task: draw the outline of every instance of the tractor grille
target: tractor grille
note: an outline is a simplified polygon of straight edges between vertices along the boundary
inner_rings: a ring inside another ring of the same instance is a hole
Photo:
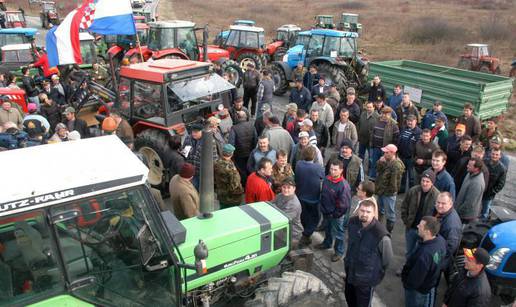
[[[490,238],[489,235],[487,235],[482,242],[481,246],[489,252],[494,248],[495,248],[495,245]]]
[[[503,271],[509,273],[516,273],[516,253],[513,253],[509,258],[504,267]]]

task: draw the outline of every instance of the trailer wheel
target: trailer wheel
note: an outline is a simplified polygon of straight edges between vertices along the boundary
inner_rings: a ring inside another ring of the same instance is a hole
[[[272,74],[272,78],[274,82],[275,86],[275,90],[273,94],[277,96],[281,96],[285,94],[288,89],[289,86],[288,81],[286,77],[285,71],[280,67],[278,65],[272,64],[270,68]]]
[[[260,307],[265,306],[269,307],[284,306],[321,307],[326,307],[331,306],[334,302],[331,296],[332,293],[323,282],[312,274],[298,270],[294,272],[284,272],[280,278],[273,277],[268,280],[266,285],[261,287],[256,290],[254,299],[246,302],[245,306],[250,307]]]
[[[328,63],[321,63],[317,65],[318,72],[319,70],[320,75],[326,75],[326,80],[330,79],[332,84],[336,84],[337,88],[341,94],[341,98],[345,96],[345,92],[348,85],[348,81],[343,68],[339,66]]]
[[[228,73],[231,77],[232,83],[236,86],[234,87],[239,88],[242,83],[243,79],[243,72],[241,68],[237,62],[232,60],[225,60],[221,65],[222,70],[226,73]]]
[[[168,188],[166,185],[165,171],[168,164],[167,155],[170,150],[168,143],[168,138],[166,134],[158,130],[151,129],[147,129],[138,134],[135,139],[134,145],[136,150],[143,156],[147,163],[149,169],[148,182],[154,187],[163,190]]]

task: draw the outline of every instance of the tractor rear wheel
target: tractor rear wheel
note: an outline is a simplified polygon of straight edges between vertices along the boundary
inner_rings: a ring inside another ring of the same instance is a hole
[[[253,53],[243,53],[237,58],[237,62],[239,63],[241,69],[245,72],[247,68],[247,65],[250,63],[254,64],[256,70],[259,71],[263,68],[265,61],[264,57],[261,55]]]
[[[326,307],[331,306],[334,301],[331,296],[332,293],[323,282],[312,274],[298,270],[294,272],[284,272],[280,278],[273,277],[268,280],[266,285],[261,287],[256,290],[254,299],[246,302],[245,307],[262,307],[291,306],[314,307]]]
[[[286,77],[285,71],[278,65],[272,64],[270,68],[272,74],[272,78],[274,82],[275,86],[275,90],[273,94],[277,96],[281,96],[285,94],[288,89],[289,86],[288,81]]]
[[[276,50],[276,51],[273,56],[273,60],[276,61],[282,61],[284,56],[286,53],[288,49],[284,47],[278,47]]]
[[[480,72],[491,74],[492,72],[487,64],[483,64],[485,65],[482,65],[479,69]]]
[[[222,68],[224,72],[229,74],[231,78],[231,82],[235,85],[236,88],[239,88],[242,82],[243,78],[243,72],[241,68],[237,62],[232,60],[227,60],[222,63],[221,68]]]
[[[148,182],[154,187],[168,192],[168,188],[165,176],[165,170],[168,164],[167,155],[170,151],[170,148],[168,144],[168,138],[166,134],[158,130],[152,129],[147,129],[138,134],[135,139],[134,144],[136,151],[142,155],[146,161],[149,169]]]
[[[471,68],[471,60],[470,60],[466,58],[461,58],[458,63],[457,66],[459,69],[470,70]]]
[[[316,66],[320,75],[324,75],[326,78],[326,83],[329,84],[328,80],[330,80],[332,84],[336,84],[336,86],[340,93],[345,96],[345,92],[348,85],[348,81],[344,71],[343,67],[335,65],[328,63],[321,63]]]

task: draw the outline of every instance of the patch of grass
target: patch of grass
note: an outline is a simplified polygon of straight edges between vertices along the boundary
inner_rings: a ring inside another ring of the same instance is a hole
[[[456,40],[463,37],[465,33],[465,29],[461,27],[453,25],[447,21],[436,17],[423,17],[412,22],[412,23],[405,31],[405,38],[408,42],[421,44],[422,43],[428,43],[435,44],[444,41]]]
[[[347,1],[340,5],[344,9],[363,9],[367,7],[367,4],[363,2],[357,1]]]
[[[480,23],[479,30],[480,37],[485,40],[503,40],[514,39],[515,35],[514,33],[515,29],[514,25],[510,23],[510,21],[503,19],[497,14],[494,14],[489,17],[487,21]]]

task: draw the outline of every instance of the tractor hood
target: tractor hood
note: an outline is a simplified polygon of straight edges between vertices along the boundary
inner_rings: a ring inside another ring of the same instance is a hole
[[[506,247],[512,250],[516,250],[516,240],[513,238],[516,238],[516,221],[509,221],[511,222],[506,222],[495,226],[490,229],[487,234],[492,242],[497,248],[502,247]]]
[[[203,240],[208,249],[207,268],[207,274],[200,276],[194,271],[188,269],[186,279],[189,290],[219,279],[244,271],[250,275],[266,270],[275,266],[284,258],[290,248],[290,231],[289,220],[279,209],[268,203],[263,202],[234,207],[213,212],[213,217],[208,219],[191,218],[180,222],[187,229],[185,242],[179,245],[178,248],[185,262],[189,264],[195,264],[194,249],[199,240]]]
[[[218,47],[219,46],[213,45],[208,45],[208,57],[211,62],[221,59],[227,59],[231,56],[229,56],[229,51],[226,50]],[[203,52],[203,47],[200,47],[200,53],[202,56]]]
[[[303,62],[304,60],[304,56],[305,50],[303,45],[296,45],[288,50],[287,53],[288,58],[287,63],[288,61],[288,66],[293,67],[295,67],[299,62]]]

